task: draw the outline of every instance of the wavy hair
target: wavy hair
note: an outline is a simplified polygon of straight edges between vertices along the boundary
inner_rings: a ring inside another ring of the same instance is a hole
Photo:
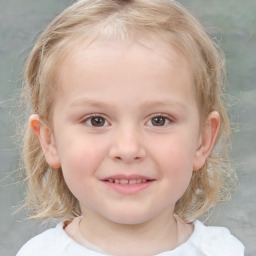
[[[228,198],[230,189],[235,177],[229,163],[227,146],[230,138],[230,124],[226,109],[224,89],[225,89],[225,61],[222,53],[206,32],[198,20],[177,2],[169,0],[80,0],[66,9],[51,22],[38,39],[27,60],[24,72],[23,95],[31,113],[38,113],[46,122],[50,123],[57,83],[56,73],[60,64],[76,44],[82,41],[90,42],[96,38],[102,38],[117,37],[125,43],[131,43],[140,38],[149,38],[156,37],[167,42],[174,47],[187,58],[193,70],[196,95],[203,119],[212,111],[219,111],[221,123],[216,147],[202,168],[193,172],[192,179],[186,191],[176,204],[175,213],[187,221],[200,217],[218,202]],[[24,167],[27,179],[27,195],[25,204],[29,209],[31,218],[48,218],[69,219],[81,214],[78,201],[72,194],[68,188],[63,177],[61,169],[52,169],[47,163],[38,140],[28,126],[24,130],[23,150]]]

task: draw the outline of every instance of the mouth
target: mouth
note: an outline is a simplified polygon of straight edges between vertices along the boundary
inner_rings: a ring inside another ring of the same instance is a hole
[[[108,187],[115,190],[116,192],[124,194],[134,194],[146,189],[147,188],[151,186],[151,184],[156,180],[151,178],[137,175],[125,176],[127,175],[117,175],[119,176],[114,176],[108,177],[102,180],[107,187]]]
[[[139,179],[121,179],[115,178],[117,179],[109,178],[111,179],[107,179],[103,181],[117,184],[126,184],[130,185],[137,184],[145,183],[153,180],[151,179],[147,179],[143,178]]]

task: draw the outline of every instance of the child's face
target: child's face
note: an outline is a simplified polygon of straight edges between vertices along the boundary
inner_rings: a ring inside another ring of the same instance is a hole
[[[79,201],[83,213],[89,212],[114,222],[130,224],[141,223],[164,214],[173,212],[175,204],[185,191],[190,181],[193,170],[201,168],[206,156],[201,151],[203,138],[200,133],[200,118],[194,90],[192,74],[186,60],[173,49],[163,43],[153,42],[146,42],[124,46],[120,41],[96,41],[88,47],[79,46],[74,49],[64,62],[59,73],[59,88],[56,93],[56,99],[53,112],[53,127],[54,133],[50,139],[51,149],[49,154],[45,149],[48,163],[52,166],[61,166],[65,180],[70,190]]]

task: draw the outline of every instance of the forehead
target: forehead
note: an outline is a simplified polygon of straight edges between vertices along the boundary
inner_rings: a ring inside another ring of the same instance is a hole
[[[124,42],[118,38],[97,39],[89,41],[87,40],[80,41],[70,44],[69,49],[65,55],[65,58],[61,57],[61,65],[58,65],[56,72],[58,81],[63,80],[66,75],[73,71],[75,72],[79,70],[79,66],[89,70],[95,65],[100,66],[104,61],[108,60],[109,64],[121,61],[136,65],[137,66],[142,65],[146,68],[151,68],[158,69],[161,67],[175,68],[180,73],[189,73],[189,74],[193,80],[193,72],[190,63],[183,53],[180,51],[170,43],[156,37],[148,39],[142,38],[132,41]],[[147,63],[145,63],[145,59],[149,59]],[[102,69],[101,75],[104,71],[104,69]],[[135,63],[131,63],[134,61],[135,59]]]
[[[111,103],[111,105],[122,106],[132,102],[132,108],[145,106],[150,102],[159,103],[168,102],[172,105],[182,105],[191,104],[195,105],[195,101],[191,69],[186,59],[174,47],[170,46],[163,42],[142,40],[129,44],[124,44],[119,40],[107,39],[109,40],[98,40],[89,44],[77,44],[62,63],[58,73],[58,82],[59,88],[55,101],[62,101],[73,106],[88,102],[92,105],[95,100],[99,107],[99,101]]]

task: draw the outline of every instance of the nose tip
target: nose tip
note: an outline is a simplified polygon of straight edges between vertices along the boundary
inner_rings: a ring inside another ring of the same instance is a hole
[[[145,158],[146,154],[146,152],[142,142],[142,138],[132,135],[134,136],[121,136],[116,139],[112,146],[110,150],[110,157],[114,160],[122,161],[126,163],[137,161],[135,162],[140,161]]]

